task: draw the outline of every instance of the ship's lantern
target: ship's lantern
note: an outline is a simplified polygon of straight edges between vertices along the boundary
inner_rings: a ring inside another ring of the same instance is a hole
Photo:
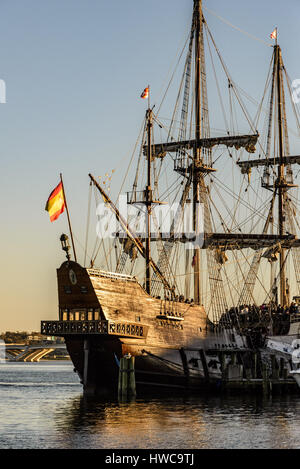
[[[70,259],[69,251],[70,249],[69,239],[68,236],[66,234],[62,234],[60,238],[61,243],[62,247],[62,249],[66,252],[66,256],[69,261]]]

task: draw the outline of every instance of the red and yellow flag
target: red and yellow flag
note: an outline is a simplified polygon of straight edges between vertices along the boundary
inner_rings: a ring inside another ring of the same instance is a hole
[[[149,87],[147,87],[147,89],[146,87],[141,95],[141,98],[144,99],[148,98],[149,94]]]
[[[271,39],[277,39],[277,28],[271,33],[271,36],[270,34]]]
[[[57,186],[51,193],[47,201],[45,209],[49,213],[50,219],[51,222],[55,221],[65,209],[65,202],[62,183],[61,181]]]

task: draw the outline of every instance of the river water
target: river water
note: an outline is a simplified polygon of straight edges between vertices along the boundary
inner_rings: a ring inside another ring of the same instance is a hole
[[[112,449],[204,449],[233,448],[300,449],[300,395],[274,397],[263,399],[259,397],[200,397],[152,399],[137,399],[134,403],[123,404],[86,399],[82,395],[82,388],[70,362],[44,362],[36,363],[0,363],[0,449],[26,449]]]

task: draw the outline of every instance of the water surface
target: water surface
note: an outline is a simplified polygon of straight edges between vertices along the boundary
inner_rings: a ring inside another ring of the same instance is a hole
[[[280,396],[264,399],[252,396],[236,397],[202,397],[151,399],[137,399],[134,403],[122,404],[82,398],[82,388],[70,362],[10,363],[0,364],[0,448],[108,449],[112,448],[125,449],[203,449],[232,448],[300,448],[300,395]]]

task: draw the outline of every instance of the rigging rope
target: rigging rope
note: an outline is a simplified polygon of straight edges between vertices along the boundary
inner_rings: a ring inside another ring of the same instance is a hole
[[[219,15],[213,11],[204,6],[203,8],[211,14],[213,15],[229,26],[247,36],[254,40],[255,40],[261,43],[270,47],[274,46],[273,45],[249,33],[234,25],[224,18]]]

